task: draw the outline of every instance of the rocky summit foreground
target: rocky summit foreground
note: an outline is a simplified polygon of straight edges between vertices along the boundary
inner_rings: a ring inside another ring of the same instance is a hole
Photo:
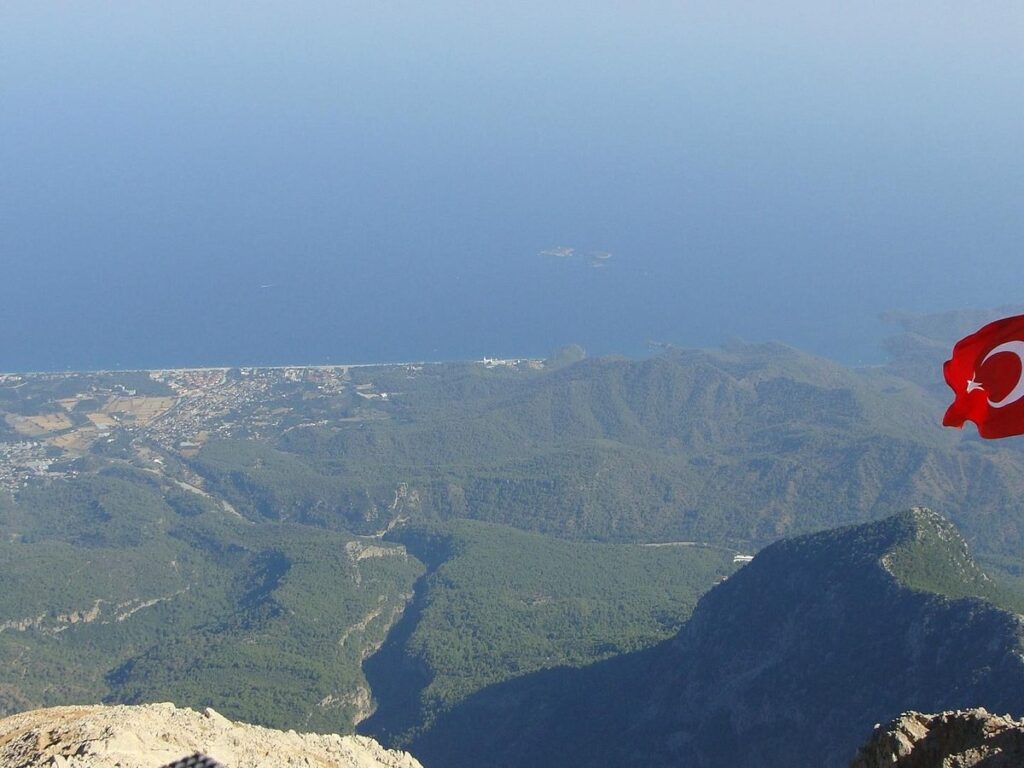
[[[387,750],[368,737],[309,734],[286,732],[230,721],[209,708],[203,714],[166,703],[137,706],[70,706],[29,711],[0,720],[0,768],[43,766],[60,768],[157,768],[200,751],[229,768],[284,768],[292,765],[307,768],[421,768],[420,763],[405,752]]]
[[[903,714],[884,728],[879,726],[850,768],[972,768],[976,766],[987,768],[1017,768],[1024,764],[1024,721],[1015,721],[1008,715],[1001,716],[991,714],[982,708],[927,715],[912,711]]]

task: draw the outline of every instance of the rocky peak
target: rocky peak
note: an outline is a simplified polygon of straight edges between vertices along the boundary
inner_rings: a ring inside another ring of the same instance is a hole
[[[973,596],[993,598],[994,586],[987,576],[979,569],[969,552],[968,546],[954,525],[940,515],[926,508],[916,507],[893,518],[904,530],[881,559],[882,566],[904,585],[921,591],[932,592],[953,598]]]
[[[209,708],[201,713],[166,703],[135,706],[70,706],[29,711],[0,720],[0,768],[24,768],[31,766],[54,768],[144,768],[170,764],[200,752],[228,768],[284,768],[292,766],[307,768],[423,768],[409,753],[385,749],[368,737],[309,734],[286,732],[230,721]]]
[[[928,715],[913,711],[902,714],[885,727],[877,727],[873,736],[862,749],[850,768],[971,768],[978,765],[987,768],[1017,768],[1024,764],[1024,721],[1016,721],[1009,715],[994,715],[982,708]]]

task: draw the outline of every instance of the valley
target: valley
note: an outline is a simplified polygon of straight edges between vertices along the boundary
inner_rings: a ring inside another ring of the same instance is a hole
[[[464,764],[558,765],[547,740],[514,739],[508,727],[549,735],[546,724],[494,714],[529,701],[551,723],[571,721],[583,695],[593,722],[629,722],[618,707],[675,679],[669,699],[690,684],[659,668],[663,654],[708,670],[711,657],[756,632],[763,619],[733,612],[711,646],[683,642],[753,574],[778,596],[755,598],[783,617],[794,610],[781,595],[798,582],[813,590],[837,577],[805,572],[799,563],[763,565],[778,540],[873,520],[924,504],[949,516],[988,575],[981,577],[967,554],[956,570],[935,568],[948,551],[947,534],[908,549],[866,550],[866,563],[880,561],[910,589],[941,593],[948,600],[980,597],[1018,612],[1022,599],[1024,453],[1012,442],[989,444],[936,426],[943,400],[905,369],[850,369],[781,345],[732,345],[718,350],[669,352],[647,360],[524,361],[352,367],[6,375],[0,383],[0,478],[0,712],[60,704],[173,702],[272,727],[373,735],[387,746],[411,748],[427,767]],[[700,712],[687,708],[693,752],[718,766]],[[786,631],[834,634],[838,610],[830,608]],[[582,731],[556,737],[582,753],[604,743]],[[823,742],[832,759],[864,734]],[[809,665],[813,646],[796,645],[787,664]],[[508,720],[484,731],[472,726],[485,712]],[[661,739],[654,725],[637,722],[637,739]],[[854,539],[829,550],[842,562]],[[853,651],[840,642],[826,656],[836,659]],[[614,702],[602,700],[597,688],[620,691]],[[892,708],[879,697],[878,720]],[[736,732],[735,743],[762,738]],[[777,765],[794,758],[780,749]]]

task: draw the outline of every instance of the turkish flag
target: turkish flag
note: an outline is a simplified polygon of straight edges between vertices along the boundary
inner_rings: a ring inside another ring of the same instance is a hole
[[[956,343],[950,360],[945,362],[943,371],[946,382],[954,390],[955,398],[944,417],[942,425],[961,428],[967,420],[974,421],[982,438],[998,438],[1024,434],[1024,315],[996,320]]]

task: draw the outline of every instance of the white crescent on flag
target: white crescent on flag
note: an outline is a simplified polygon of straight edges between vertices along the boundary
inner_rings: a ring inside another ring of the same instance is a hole
[[[1010,353],[1016,355],[1021,364],[1022,373],[1014,387],[1008,394],[998,401],[988,400],[990,407],[999,408],[1012,404],[1024,397],[1024,341],[1017,340],[1003,343],[990,350],[982,361],[982,365],[994,355],[1002,353]]]

